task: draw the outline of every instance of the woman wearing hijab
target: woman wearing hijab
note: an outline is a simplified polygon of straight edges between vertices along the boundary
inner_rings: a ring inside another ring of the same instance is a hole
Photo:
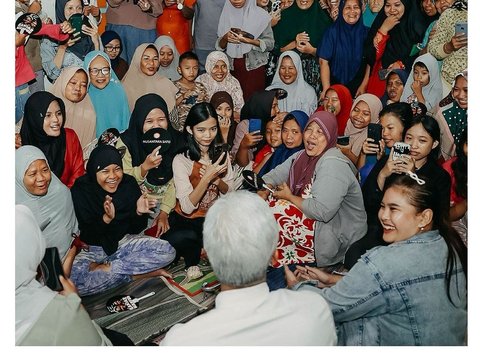
[[[210,102],[215,109],[217,113],[219,120],[220,130],[222,137],[223,142],[229,144],[231,148],[233,145],[237,123],[236,121],[233,121],[233,110],[234,108],[232,96],[228,92],[224,91],[220,91],[215,93],[214,93],[210,100]]]
[[[108,55],[101,51],[91,51],[85,58],[83,65],[84,70],[88,72],[90,80],[88,91],[96,113],[96,138],[99,138],[104,131],[110,128],[115,128],[120,132],[125,130],[128,126],[130,114],[127,97],[124,88],[113,71],[112,73],[111,63]]]
[[[72,282],[61,276],[60,281],[64,288],[60,293],[50,289],[36,280],[38,267],[45,253],[47,238],[42,233],[32,211],[28,207],[21,205],[15,205],[15,346],[44,345],[52,346],[63,345],[72,346],[87,345],[96,346],[112,344],[99,327],[90,318],[84,308]]]
[[[127,62],[122,58],[120,56],[123,50],[122,45],[121,39],[118,33],[114,31],[109,30],[104,32],[101,36],[101,40],[104,48],[105,53],[109,56],[111,63],[112,68],[117,76],[119,80],[122,80],[128,70],[129,66]]]
[[[177,69],[179,65],[179,57],[180,55],[175,44],[175,43],[171,37],[167,35],[162,35],[157,38],[154,43],[158,51],[159,55],[159,61],[160,65],[158,71],[159,74],[166,77],[172,81],[180,80],[181,76]]]
[[[131,61],[129,70],[122,81],[124,87],[127,95],[129,108],[133,110],[136,100],[143,95],[150,93],[154,93],[160,95],[165,101],[168,107],[169,116],[172,123],[178,123],[178,114],[176,106],[175,97],[177,89],[173,82],[166,77],[158,73],[159,65],[160,67],[159,53],[156,47],[153,43],[145,43],[138,46]]]
[[[385,0],[385,4],[373,23],[366,40],[364,52],[370,75],[366,92],[380,97],[384,94],[386,85],[384,75],[380,76],[380,72],[397,68],[406,69],[407,73],[411,70],[413,62],[416,56],[410,55],[417,51],[416,45],[422,41],[423,35],[429,24],[428,19],[422,13],[416,0],[399,0],[399,5],[396,0]]]
[[[66,115],[64,101],[45,91],[41,91],[31,95],[26,104],[24,116],[20,131],[22,145],[32,145],[42,150],[49,162],[52,171],[66,186],[71,187],[77,178],[85,173],[82,148],[77,135],[74,130],[65,127]]]
[[[61,70],[65,67],[74,65],[77,66],[82,66],[85,56],[91,51],[100,49],[100,43],[97,25],[91,23],[83,14],[84,4],[82,0],[56,0],[55,7],[56,19],[56,23],[59,24],[69,20],[72,15],[77,14],[82,14],[82,32],[75,37],[61,44],[56,43],[49,39],[45,38],[41,41],[40,49],[41,51],[42,64],[47,77],[54,82],[60,74]]]
[[[220,16],[218,27],[218,37],[216,49],[226,52],[229,57],[233,59],[233,65],[232,74],[240,81],[245,98],[249,98],[255,91],[263,90],[265,87],[265,66],[268,60],[268,52],[272,50],[274,46],[274,38],[272,29],[270,24],[271,18],[267,11],[258,6],[256,0],[230,0],[225,2],[223,10]],[[235,28],[248,33],[254,38],[246,37],[243,33],[235,32]]]
[[[326,29],[321,41],[318,45],[316,55],[319,57],[322,87],[322,92],[319,98],[323,98],[327,89],[333,84],[338,83],[345,85],[350,91],[352,97],[357,96],[357,88],[361,94],[364,92],[368,79],[368,74],[365,78],[365,64],[362,63],[363,45],[368,33],[368,28],[364,25],[361,17],[362,11],[362,0],[341,0],[339,8],[339,15],[333,24]]]
[[[278,60],[278,65],[271,85],[266,88],[266,90],[276,89],[279,88],[287,91],[287,97],[279,102],[280,111],[287,112],[298,110],[304,111],[308,115],[312,114],[317,107],[318,100],[314,88],[307,83],[304,78],[302,65],[300,55],[293,51],[285,51],[280,56]]]
[[[91,99],[87,92],[89,82],[87,73],[83,68],[76,66],[71,66],[63,69],[60,75],[51,90],[52,94],[63,100],[65,105],[66,115],[65,127],[75,130],[83,150],[96,138],[96,114]]]
[[[283,10],[281,14],[281,19],[273,29],[274,30],[275,46],[273,50],[269,67],[272,73],[276,66],[277,62],[276,60],[282,52],[289,50],[293,50],[300,54],[302,61],[302,67],[306,82],[314,88],[316,93],[319,94],[321,86],[320,80],[320,70],[318,60],[316,56],[317,49],[313,46],[319,44],[325,31],[332,21],[328,14],[322,10],[318,1],[314,0],[296,0],[291,6]],[[267,71],[267,77],[270,72]]]
[[[267,174],[263,178],[267,185],[274,190],[273,197],[269,198],[270,205],[275,213],[280,229],[280,233],[275,260],[272,265],[279,270],[270,269],[267,273],[267,282],[271,290],[286,286],[283,276],[282,264],[294,268],[293,264],[317,264],[320,268],[340,263],[349,245],[362,237],[367,230],[366,218],[360,186],[355,176],[356,170],[352,163],[336,148],[337,134],[337,122],[334,115],[325,111],[319,111],[311,115],[303,135],[305,149],[295,154]],[[296,214],[301,220],[292,224],[292,213]],[[266,199],[269,191],[259,191],[260,195]]]
[[[148,216],[157,201],[143,195],[134,177],[123,172],[121,155],[117,149],[109,145],[100,145],[92,151],[87,166],[87,173],[76,181],[71,190],[72,198],[79,225],[81,240],[90,245],[90,250],[77,255],[71,277],[82,296],[100,292],[139,277],[155,276],[159,275],[170,276],[163,268],[175,259],[175,251],[168,242],[140,234],[147,226]]]
[[[368,134],[368,124],[373,123],[375,124],[379,122],[379,114],[383,107],[379,98],[371,94],[362,94],[356,98],[352,106],[350,116],[345,129],[345,135],[349,137],[349,144],[346,146],[337,145],[344,154],[356,165],[357,161],[362,149],[363,143],[366,139]]]
[[[316,110],[323,110],[328,111],[334,114],[337,119],[338,133],[339,137],[344,135],[345,128],[350,115],[350,111],[353,103],[352,97],[349,90],[346,86],[340,84],[336,84],[329,87],[325,93],[325,95],[322,100],[322,105]]]
[[[273,154],[258,173],[261,177],[285,161],[291,156],[304,148],[303,143],[303,139],[300,145],[294,144],[293,142],[291,146],[288,138],[291,134],[296,137],[299,136],[301,141],[309,117],[306,113],[300,110],[294,110],[286,115],[283,121],[282,128],[282,144],[274,150]],[[289,122],[294,122],[298,127],[293,128],[289,126]]]
[[[456,148],[460,143],[463,132],[466,131],[468,123],[468,70],[464,70],[455,77],[452,89],[449,95],[441,101],[434,111],[435,117],[440,127],[441,136],[440,147],[441,152],[440,156],[445,160],[448,160],[456,155]]]
[[[151,198],[159,200],[159,210],[154,212],[160,214],[154,222],[155,226],[161,219],[164,226],[158,228],[156,236],[160,236],[164,231],[168,230],[168,216],[176,204],[175,189],[173,183],[172,161],[175,156],[184,146],[183,135],[173,128],[169,120],[168,109],[164,100],[158,94],[146,94],[138,99],[133,110],[128,129],[121,134],[120,138],[115,145],[117,149],[124,149],[125,153],[122,158],[124,173],[133,176],[139,184],[143,194],[147,194]],[[162,152],[161,155],[157,154],[159,147],[155,147],[152,151],[147,151],[143,144],[144,133],[152,129],[162,129],[167,132],[171,141],[167,152]]]
[[[230,72],[230,66],[228,57],[224,52],[218,51],[213,51],[207,56],[205,66],[206,73],[199,75],[197,81],[201,83],[205,86],[207,93],[207,98],[210,100],[214,93],[221,91],[226,91],[232,96],[234,103],[234,120],[239,123],[240,119],[240,111],[244,104],[244,98],[242,89],[239,82]]]
[[[42,234],[46,241],[47,247],[57,247],[61,259],[65,260],[67,256],[73,240],[72,233],[78,233],[78,225],[71,199],[70,191],[58,178],[55,174],[52,174],[47,158],[41,150],[33,146],[25,145],[15,151],[15,204],[27,206],[33,213],[38,224],[42,230]]]

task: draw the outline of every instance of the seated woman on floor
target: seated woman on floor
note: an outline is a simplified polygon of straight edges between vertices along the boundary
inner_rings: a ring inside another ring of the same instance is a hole
[[[50,93],[45,91],[40,91],[31,95],[25,106],[25,112],[22,124],[20,130],[20,136],[22,145],[31,145],[37,147],[42,150],[48,160],[50,168],[57,177],[66,185],[71,188],[77,178],[85,173],[82,147],[75,131],[69,128],[65,128],[66,114],[64,102]]]
[[[321,294],[329,304],[337,327],[338,345],[366,346],[431,345],[465,345],[467,324],[467,250],[459,236],[452,228],[448,219],[448,213],[441,203],[433,183],[435,179],[425,179],[426,183],[421,185],[407,175],[401,175],[386,185],[378,217],[383,227],[383,239],[390,245],[375,248],[366,253],[345,276],[327,273],[315,268],[298,266],[295,272],[297,278],[290,270],[286,269],[289,286],[301,291],[313,291]],[[305,283],[298,284],[299,280],[316,280],[316,285]]]
[[[136,102],[131,117],[128,129],[120,135],[115,147],[124,153],[122,161],[124,173],[133,176],[139,185],[143,194],[158,200],[158,204],[155,210],[155,219],[152,224],[157,225],[156,237],[160,236],[164,232],[168,230],[168,216],[175,206],[176,202],[172,165],[173,158],[184,146],[183,135],[173,128],[169,120],[168,108],[163,98],[156,94],[147,94],[140,97]],[[166,145],[154,146],[143,145],[143,135],[152,129],[159,129],[149,141],[154,141],[157,134],[160,140],[164,129],[169,137],[170,143],[167,151],[162,151],[161,147]],[[148,221],[150,226],[152,221]]]
[[[139,234],[147,227],[148,215],[153,212],[149,209],[155,207],[157,200],[148,198],[142,194],[136,180],[131,176],[124,173],[121,155],[117,149],[109,145],[100,145],[92,151],[87,166],[87,173],[76,181],[71,190],[73,203],[78,221],[81,239],[89,245],[90,251],[77,254],[71,277],[82,296],[100,292],[136,278],[162,275],[171,276],[163,268],[172,262],[175,257],[175,251],[169,243],[163,240]]]
[[[216,144],[222,144],[217,114],[211,103],[203,102],[194,105],[186,118],[184,134],[187,145],[183,153],[176,155],[172,163],[177,202],[175,209],[169,217],[170,229],[161,237],[169,242],[177,250],[177,259],[183,255],[185,262],[185,269],[189,280],[200,278],[203,274],[198,265],[203,246],[203,225],[207,211],[220,196],[233,189],[233,173],[230,159],[227,152],[216,153]]]
[[[280,227],[280,231],[276,256],[267,275],[267,282],[271,290],[286,286],[283,276],[282,265],[307,264],[316,264],[323,267],[340,263],[349,245],[361,238],[367,230],[366,217],[360,186],[355,176],[356,170],[352,163],[336,148],[337,134],[337,122],[334,115],[325,111],[320,111],[311,115],[303,135],[305,149],[295,154],[267,174],[263,178],[268,187],[274,190],[273,196],[268,199]],[[267,199],[269,191],[258,191],[263,198]]]
[[[90,345],[96,346],[112,344],[99,327],[92,321],[84,308],[72,282],[67,278],[61,276],[60,281],[63,287],[62,291],[58,292],[51,290],[36,279],[38,267],[42,260],[47,246],[46,241],[32,212],[29,208],[23,205],[15,205],[15,346],[39,345],[56,346],[65,345],[69,346]]]

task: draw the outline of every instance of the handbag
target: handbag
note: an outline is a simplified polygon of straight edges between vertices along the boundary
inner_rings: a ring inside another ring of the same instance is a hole
[[[43,279],[44,284],[52,290],[57,291],[62,291],[63,287],[59,279],[60,275],[64,276],[63,268],[57,247],[51,247],[46,249],[45,254],[39,266],[41,275]]]

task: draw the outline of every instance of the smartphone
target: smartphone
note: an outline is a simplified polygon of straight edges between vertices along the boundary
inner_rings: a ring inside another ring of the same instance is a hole
[[[337,138],[337,144],[343,146],[348,146],[349,144],[349,138],[351,137],[347,136],[340,136],[338,137]]]
[[[373,139],[373,143],[377,145],[379,145],[380,141],[382,137],[382,128],[381,124],[377,124],[372,123],[368,124],[367,137]]]
[[[213,156],[212,163],[214,163],[218,160],[222,153],[226,153],[224,157],[219,164],[220,165],[224,165],[227,160],[229,148],[230,148],[228,144],[224,143],[226,144],[216,144],[214,147],[214,152]]]
[[[392,160],[397,160],[401,158],[402,156],[409,155],[410,153],[410,145],[406,143],[402,142],[397,142],[393,145],[392,150]]]
[[[83,19],[83,15],[81,14],[74,14],[68,19],[73,29],[74,27],[74,31],[72,35],[73,36],[77,36],[75,37],[81,36],[82,32]],[[81,33],[78,35],[73,35],[77,33]]]
[[[249,119],[249,133],[253,133],[252,132],[261,130],[261,119]]]
[[[46,286],[55,291],[62,291],[63,287],[59,279],[60,275],[64,276],[63,268],[61,260],[59,255],[58,248],[54,247],[46,248],[44,256],[40,265],[42,276]]]
[[[461,34],[462,33],[468,36],[468,23],[464,22],[460,22],[455,24],[455,35]]]
[[[379,77],[381,81],[386,80],[387,77],[390,71],[389,69],[380,69],[378,73],[379,73]]]

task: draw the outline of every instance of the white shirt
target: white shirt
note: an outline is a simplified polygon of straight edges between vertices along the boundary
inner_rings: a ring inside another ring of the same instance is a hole
[[[216,307],[208,312],[193,319],[185,324],[178,324],[171,328],[159,345],[273,345],[336,345],[337,339],[333,317],[330,309],[323,297],[315,293],[299,292],[283,289],[270,292],[266,282],[247,288],[223,291],[216,297]]]

